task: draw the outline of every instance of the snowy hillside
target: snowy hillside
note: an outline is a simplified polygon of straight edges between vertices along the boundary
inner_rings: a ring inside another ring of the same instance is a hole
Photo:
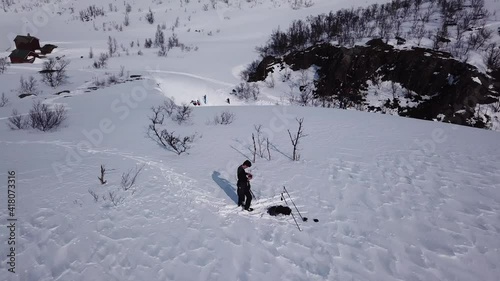
[[[0,76],[0,91],[8,101],[0,108],[0,169],[3,177],[0,194],[0,253],[0,280],[16,281],[83,280],[385,280],[497,280],[500,275],[500,135],[496,132],[399,117],[348,110],[288,106],[283,94],[287,86],[278,82],[273,90],[262,87],[258,102],[239,101],[229,92],[241,81],[239,75],[244,66],[258,57],[254,47],[264,44],[276,25],[288,26],[291,20],[342,8],[364,6],[384,1],[355,0],[347,1],[184,1],[125,2],[17,1],[0,14],[0,58],[11,52],[13,35],[29,33],[59,48],[45,58],[35,60],[35,64],[12,64]],[[178,105],[200,99],[202,106],[191,106],[192,116],[180,124],[165,114],[163,124],[154,124],[178,136],[193,136],[193,143],[180,155],[161,146],[148,131],[155,108],[170,98]],[[59,128],[44,132],[34,129],[10,130],[12,110],[16,109],[23,119],[37,100],[54,109],[64,105],[67,117]],[[242,211],[236,206],[236,169],[246,158],[252,160],[252,135],[260,124],[264,144],[252,167],[253,213]],[[50,57],[69,61],[66,82],[53,88],[47,85],[39,72]],[[291,205],[299,227],[291,216],[271,217],[265,208],[286,203],[279,198],[285,185],[302,216],[309,218],[305,223]],[[167,43],[175,33],[179,41],[165,56],[158,56],[159,47],[144,48],[145,39],[154,38],[159,24]],[[305,137],[298,142],[299,161],[292,161],[292,147],[288,131],[295,134],[302,117]],[[106,14],[85,22],[80,19],[80,12],[94,4]],[[37,81],[31,95],[21,99],[20,78],[28,82],[31,75]],[[104,67],[93,68],[101,53],[109,53],[108,39],[117,48]],[[235,119],[227,125],[215,124],[214,119],[225,111]],[[145,20],[150,8],[155,19],[152,25]],[[491,0],[487,6],[498,10],[498,2]],[[127,13],[130,25],[123,25]]]

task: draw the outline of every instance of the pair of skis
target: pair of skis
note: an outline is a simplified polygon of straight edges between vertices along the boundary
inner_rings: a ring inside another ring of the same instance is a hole
[[[306,222],[308,219],[307,217],[303,217],[295,204],[292,199],[285,186],[283,186],[283,192],[281,192],[281,201],[285,201],[286,205],[288,205],[287,199],[286,198],[284,194],[286,193],[290,201],[291,201],[302,221]],[[292,211],[291,214],[294,220],[299,231],[302,231]]]

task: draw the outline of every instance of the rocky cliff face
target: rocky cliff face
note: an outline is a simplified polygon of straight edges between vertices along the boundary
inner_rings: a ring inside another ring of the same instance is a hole
[[[311,47],[303,51],[291,53],[281,58],[267,57],[262,60],[255,72],[249,75],[249,82],[261,81],[265,79],[269,72],[273,71],[273,66],[287,64],[294,70],[306,69],[314,65],[318,67],[315,83],[315,99],[334,99],[344,108],[365,103],[362,91],[366,89],[368,80],[392,81],[399,83],[405,88],[415,93],[410,98],[419,105],[410,107],[399,104],[398,100],[387,101],[396,109],[400,115],[422,119],[432,120],[438,118],[445,122],[480,127],[484,127],[486,122],[480,118],[475,118],[476,114],[475,109],[477,104],[488,104],[497,101],[499,84],[492,77],[481,73],[474,67],[451,58],[449,54],[428,49],[416,48],[404,50],[398,50],[380,40],[376,39],[368,42],[366,46],[356,46],[352,48],[335,47],[329,44],[323,44]],[[367,106],[368,110],[376,111],[380,108]]]

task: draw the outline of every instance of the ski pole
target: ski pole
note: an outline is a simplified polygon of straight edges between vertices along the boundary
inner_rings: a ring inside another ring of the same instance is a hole
[[[308,220],[303,217],[302,216],[299,211],[297,207],[293,201],[285,186],[283,186],[285,192],[286,192],[295,208],[297,211],[299,215],[303,221],[307,221]]]
[[[295,222],[297,227],[298,227],[299,231],[301,231],[301,229],[292,211],[291,214]],[[288,204],[285,197],[284,196],[282,192],[281,195],[281,197],[285,202],[287,206]]]
[[[250,188],[250,192],[252,196],[255,200],[257,200],[256,196],[254,194],[251,190]]]

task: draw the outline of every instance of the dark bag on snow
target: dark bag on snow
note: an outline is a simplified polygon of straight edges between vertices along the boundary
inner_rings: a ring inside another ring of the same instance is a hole
[[[272,206],[268,208],[268,214],[272,216],[276,216],[280,214],[286,215],[290,215],[291,214],[291,210],[290,208],[285,206],[280,205],[278,206]]]

